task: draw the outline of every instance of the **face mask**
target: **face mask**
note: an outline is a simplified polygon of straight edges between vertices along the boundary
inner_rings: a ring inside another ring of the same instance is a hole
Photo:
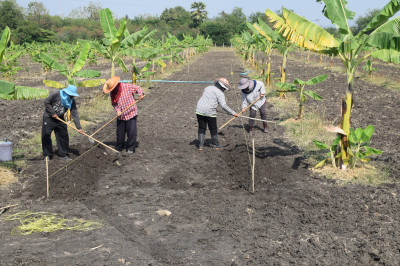
[[[248,88],[244,89],[243,88],[243,92],[247,93],[250,92],[250,89]]]

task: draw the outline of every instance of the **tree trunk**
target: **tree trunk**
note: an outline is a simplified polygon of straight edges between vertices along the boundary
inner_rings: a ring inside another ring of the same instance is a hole
[[[349,148],[348,137],[350,132],[351,122],[351,114],[353,102],[353,74],[350,74],[348,77],[346,94],[346,98],[342,100],[342,106],[341,110],[342,120],[342,127],[343,131],[348,135],[342,135],[341,140],[341,146],[340,144],[342,154],[340,160],[341,158],[342,169],[346,169],[349,164],[350,154],[349,156],[348,149]]]

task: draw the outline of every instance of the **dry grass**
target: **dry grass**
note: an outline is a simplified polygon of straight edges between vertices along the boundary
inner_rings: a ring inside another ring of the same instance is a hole
[[[6,189],[12,184],[18,181],[17,177],[14,175],[13,171],[9,170],[10,169],[0,167],[0,189]]]
[[[371,165],[358,166],[352,169],[340,170],[342,169],[333,168],[332,165],[325,165],[322,169],[317,169],[313,168],[312,171],[318,175],[323,176],[328,179],[333,179],[340,180],[342,184],[353,183],[368,185],[376,185],[393,182],[393,180],[389,177],[389,173],[385,172],[384,170],[380,170]]]

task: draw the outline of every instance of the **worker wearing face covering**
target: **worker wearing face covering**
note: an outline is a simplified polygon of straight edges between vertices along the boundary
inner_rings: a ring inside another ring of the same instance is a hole
[[[267,120],[266,108],[265,87],[263,82],[255,80],[251,80],[247,78],[242,78],[239,83],[238,88],[242,93],[242,103],[241,108],[244,113],[246,107],[257,99],[261,96],[261,98],[254,104],[250,108],[250,117],[255,118],[258,110],[260,111],[260,115],[262,120]],[[254,121],[253,119],[249,119],[249,135],[253,135],[253,131]],[[262,132],[268,133],[267,123],[263,121],[263,128]]]
[[[77,128],[80,133],[83,133],[76,105],[74,98],[79,96],[77,93],[77,88],[70,84],[68,87],[62,90],[53,92],[44,100],[45,110],[43,115],[42,134],[42,149],[44,158],[51,159],[53,154],[51,134],[54,130],[57,143],[59,159],[66,161],[70,160],[68,155],[69,143],[69,137],[67,127],[67,125],[57,119],[67,120],[72,117]]]

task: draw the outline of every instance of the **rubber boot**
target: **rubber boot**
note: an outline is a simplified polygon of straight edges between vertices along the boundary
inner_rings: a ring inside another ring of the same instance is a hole
[[[263,128],[263,133],[268,133],[267,123],[265,121],[263,124],[264,130]]]
[[[218,149],[222,149],[223,147],[224,146],[220,145],[219,146],[218,135],[212,135],[211,138],[213,146],[213,148]]]
[[[251,137],[253,134],[253,126],[249,126],[249,132],[248,132]]]
[[[203,133],[198,133],[198,142],[199,140],[198,149],[200,151],[202,151],[204,148],[205,134]]]

